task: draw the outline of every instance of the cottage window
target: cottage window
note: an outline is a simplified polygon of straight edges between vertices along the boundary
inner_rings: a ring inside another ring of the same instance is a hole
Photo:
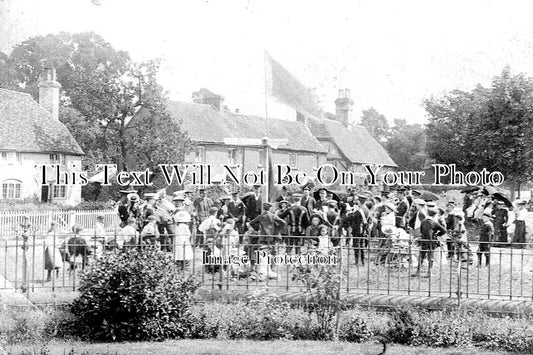
[[[198,146],[196,149],[196,163],[200,164],[204,164],[206,159],[205,147],[202,146]]]
[[[3,161],[7,161],[7,152],[1,152],[1,160]]]
[[[54,185],[53,188],[53,194],[52,196],[54,199],[57,198],[61,199],[66,197],[66,186],[64,185]]]
[[[314,156],[315,158],[315,167],[318,168],[319,166],[320,161],[319,156],[320,155],[316,155]]]
[[[21,164],[22,162],[22,153],[18,152],[16,152],[16,159],[17,163]]]
[[[236,149],[234,148],[229,148],[228,151],[228,164],[232,165],[235,164],[235,157]]]
[[[289,156],[289,166],[293,168],[297,168],[297,154],[295,153],[290,153]]]
[[[50,159],[50,162],[53,164],[65,165],[65,155],[63,154],[51,154],[49,155]]]
[[[20,199],[21,197],[21,182],[17,180],[7,180],[2,183],[2,199]]]

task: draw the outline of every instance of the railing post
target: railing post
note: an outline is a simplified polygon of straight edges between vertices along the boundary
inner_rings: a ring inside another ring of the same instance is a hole
[[[20,225],[22,228],[22,233],[23,243],[22,247],[23,253],[23,261],[22,270],[23,274],[21,288],[22,293],[28,294],[27,293],[29,290],[27,279],[27,254],[28,244],[27,246],[29,236],[28,233],[30,228],[29,217],[25,215],[23,217],[23,221]]]

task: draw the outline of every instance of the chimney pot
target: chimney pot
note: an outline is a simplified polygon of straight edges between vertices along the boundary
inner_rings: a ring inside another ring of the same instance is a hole
[[[38,86],[39,88],[39,104],[48,111],[49,111],[54,119],[59,120],[59,95],[61,86],[59,82],[56,81],[56,73],[54,68],[45,68],[45,76],[46,80],[41,81]]]

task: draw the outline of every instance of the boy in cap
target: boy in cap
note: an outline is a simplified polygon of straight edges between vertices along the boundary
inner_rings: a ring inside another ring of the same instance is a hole
[[[73,235],[67,242],[67,249],[70,256],[70,268],[72,271],[76,267],[75,262],[75,257],[82,256],[82,269],[84,269],[88,261],[88,257],[91,253],[90,249],[85,239],[79,235],[83,231],[83,227],[79,224],[75,224],[72,228]]]
[[[291,199],[293,203],[287,210],[279,215],[280,218],[285,219],[287,218],[289,233],[290,237],[288,239],[287,252],[290,253],[293,246],[296,254],[300,252],[300,247],[303,241],[302,238],[309,223],[308,216],[308,212],[306,208],[300,205],[300,203],[302,196],[297,194],[294,194]]]

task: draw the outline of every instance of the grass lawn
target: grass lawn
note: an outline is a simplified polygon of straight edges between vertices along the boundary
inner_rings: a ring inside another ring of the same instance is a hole
[[[348,354],[352,355],[357,354],[367,355],[378,354],[382,351],[382,345],[377,343],[365,343],[361,344],[338,342],[312,341],[261,341],[239,340],[232,341],[220,340],[182,340],[178,341],[168,341],[157,343],[146,343],[92,344],[82,343],[50,342],[47,347],[51,355],[61,355],[68,354],[73,349],[72,355],[79,354],[91,355],[95,354],[104,355],[134,355],[149,354],[153,355],[166,354],[193,354],[212,355],[256,354],[260,355],[281,354]],[[395,345],[390,345],[387,350],[386,355],[413,355],[417,354],[440,355],[463,355],[486,354],[500,355],[508,353],[502,352],[483,351],[478,349],[414,347]],[[11,354],[40,354],[41,346],[19,345],[4,348]]]

